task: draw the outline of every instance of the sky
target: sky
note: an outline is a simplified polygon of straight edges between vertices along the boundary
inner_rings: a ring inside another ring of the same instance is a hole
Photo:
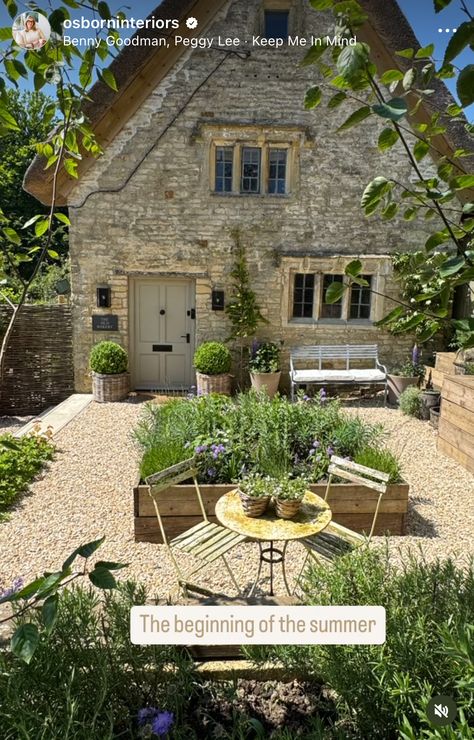
[[[454,29],[467,18],[461,9],[460,0],[452,0],[451,4],[439,14],[435,14],[432,0],[397,0],[400,6],[414,30],[422,46],[435,42],[435,59],[441,60]],[[109,0],[109,6],[113,13],[122,8],[126,15],[144,19],[159,4],[157,0]],[[474,52],[468,49],[458,59],[456,63],[460,68],[474,61]],[[11,25],[11,21],[3,5],[0,0],[0,26]],[[40,0],[39,5],[50,5],[53,10],[55,6],[54,0]],[[455,80],[447,80],[446,83],[455,96]],[[17,0],[20,12],[27,10],[27,3]],[[474,119],[474,104],[466,112],[470,119]],[[468,6],[474,15],[474,0],[466,0]],[[80,11],[70,11],[74,18]]]

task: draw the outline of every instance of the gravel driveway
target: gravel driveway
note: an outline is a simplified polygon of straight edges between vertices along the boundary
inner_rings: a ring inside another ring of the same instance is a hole
[[[106,541],[97,555],[102,559],[111,559],[131,564],[122,574],[148,582],[153,596],[166,597],[174,588],[173,574],[164,547],[157,545],[134,542],[132,488],[136,479],[138,454],[130,435],[140,415],[142,404],[138,398],[123,403],[103,404],[92,403],[55,437],[57,448],[56,457],[12,512],[10,520],[0,525],[0,588],[7,586],[19,575],[28,580],[43,570],[56,569],[76,546],[106,534]],[[460,557],[474,552],[474,477],[459,465],[436,452],[436,434],[427,423],[406,417],[396,410],[362,406],[350,409],[350,413],[358,413],[369,422],[381,422],[387,429],[387,445],[401,456],[404,475],[411,487],[407,537],[392,537],[391,546],[396,551],[421,543],[428,557],[452,553]],[[257,547],[251,542],[233,550],[230,557],[240,583],[250,583],[257,567]],[[205,570],[205,576],[199,582],[213,589],[232,592],[219,564]],[[304,551],[298,544],[291,544],[288,550],[289,572],[299,573]],[[276,590],[283,587],[277,576]]]

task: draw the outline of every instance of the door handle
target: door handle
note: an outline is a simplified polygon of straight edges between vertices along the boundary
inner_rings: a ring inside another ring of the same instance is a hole
[[[188,333],[184,335],[181,335],[181,338],[186,338],[186,341],[189,345],[190,341],[190,333]]]

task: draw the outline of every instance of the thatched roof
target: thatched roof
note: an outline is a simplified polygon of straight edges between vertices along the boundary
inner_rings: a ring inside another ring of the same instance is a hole
[[[96,82],[89,93],[91,100],[84,103],[84,111],[92,126],[101,145],[106,148],[160,81],[164,79],[184,51],[183,46],[177,47],[171,44],[169,49],[141,45],[125,47],[110,66],[120,91],[115,92],[102,82]],[[370,18],[358,36],[371,45],[374,59],[380,72],[395,67],[402,69],[410,65],[408,61],[395,55],[396,51],[407,47],[421,48],[412,29],[395,0],[360,0]],[[181,23],[179,30],[169,33],[192,37],[201,34],[227,0],[164,0],[149,16],[156,19],[177,18]],[[36,156],[24,177],[24,189],[44,203],[49,203],[51,198],[52,169],[45,171],[43,158]],[[450,123],[449,136],[440,137],[439,149],[448,154],[458,147],[471,148],[473,143],[461,123]],[[57,185],[58,204],[67,204],[69,195],[77,182],[61,170]],[[443,107],[455,101],[442,81],[434,80],[433,87],[436,91],[437,104]],[[199,31],[189,31],[183,21],[191,14],[200,19]],[[156,37],[155,29],[139,29],[132,38]],[[94,160],[86,155],[79,165],[79,177],[90,167]],[[430,114],[429,108],[422,107],[416,116],[418,121],[427,120]]]

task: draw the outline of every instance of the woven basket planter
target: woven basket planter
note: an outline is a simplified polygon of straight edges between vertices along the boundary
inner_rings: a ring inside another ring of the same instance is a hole
[[[244,513],[246,516],[254,518],[262,515],[266,510],[271,497],[270,496],[266,497],[253,498],[239,490],[239,495],[242,505]]]
[[[208,375],[196,372],[197,384],[197,391],[198,395],[208,395],[212,393],[217,393],[225,395],[231,395],[231,383],[232,377],[229,373],[214,375]]]
[[[276,499],[276,510],[277,516],[283,519],[291,519],[296,516],[300,508],[302,501],[301,499],[284,500]]]
[[[130,388],[130,377],[129,373],[111,374],[101,374],[92,372],[92,384],[94,400],[98,402],[115,402],[123,400],[128,396]]]

